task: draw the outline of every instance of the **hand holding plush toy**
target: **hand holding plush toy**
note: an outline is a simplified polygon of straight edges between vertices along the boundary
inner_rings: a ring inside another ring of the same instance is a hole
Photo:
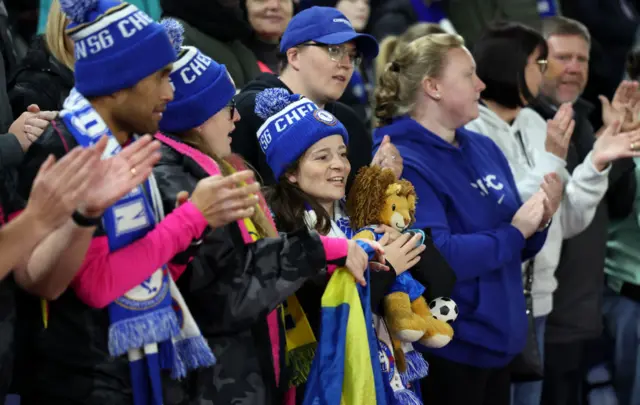
[[[433,314],[423,295],[424,294],[432,300],[434,290],[448,297],[455,281],[455,274],[431,244],[427,259],[413,268],[419,269],[400,273],[384,301],[385,320],[393,337],[402,342],[418,342],[428,347],[439,348],[449,343],[453,336],[453,330],[448,323],[453,321],[457,315],[457,308],[454,302],[448,298],[437,298],[432,301],[432,307],[442,308],[448,314]],[[408,230],[415,220],[416,195],[413,185],[405,180],[397,180],[392,171],[374,166],[362,168],[356,176],[347,201],[347,209],[353,229],[358,230],[355,238],[376,239],[380,236],[373,231],[377,225],[387,225],[401,232],[419,233],[422,237],[420,243],[424,243],[429,237],[423,230]],[[416,281],[412,272],[422,281]],[[426,283],[428,287],[426,292],[422,283]]]

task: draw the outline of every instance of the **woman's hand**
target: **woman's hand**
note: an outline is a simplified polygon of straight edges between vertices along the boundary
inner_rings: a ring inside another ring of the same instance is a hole
[[[545,141],[545,147],[546,151],[555,155],[561,159],[566,160],[569,145],[575,126],[575,122],[573,119],[573,109],[571,103],[565,103],[560,106],[553,119],[547,121],[547,135]]]
[[[512,220],[511,224],[521,232],[525,239],[527,239],[535,233],[540,228],[545,209],[546,192],[540,190],[527,200],[519,209],[515,214]]]
[[[364,273],[369,265],[369,256],[361,246],[359,246],[356,240],[348,240],[348,252],[345,266],[350,272],[358,283],[363,286],[366,286],[366,281],[364,277]],[[384,263],[385,261],[385,251],[379,243],[377,242],[365,239],[359,239],[359,241],[363,242],[373,247],[376,253],[374,260]]]
[[[393,268],[398,276],[417,264],[420,260],[420,255],[426,248],[424,244],[420,244],[422,238],[421,234],[417,233],[413,236],[408,233],[403,234],[393,242],[385,246],[386,255],[386,259]]]
[[[386,225],[380,225],[373,231],[377,234],[384,234],[384,236],[378,241],[383,247],[388,245],[398,239],[402,234],[401,232],[394,228],[390,226]]]
[[[559,207],[563,197],[564,189],[562,181],[556,173],[550,173],[544,176],[544,181],[541,185],[541,189],[545,192],[547,198],[544,203],[544,214],[541,222],[543,226],[549,223]]]
[[[385,168],[390,168],[398,179],[400,178],[403,170],[403,160],[397,148],[392,144],[389,136],[385,135],[375,155],[372,160],[371,165],[376,165]]]

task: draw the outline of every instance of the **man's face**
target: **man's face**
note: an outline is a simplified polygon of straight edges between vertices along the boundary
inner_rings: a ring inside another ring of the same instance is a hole
[[[547,41],[549,49],[548,60],[548,67],[544,75],[541,91],[544,95],[550,98],[555,104],[559,105],[566,102],[573,102],[577,100],[585,89],[588,80],[589,58],[589,45],[583,37],[578,35],[554,35],[549,37]]]
[[[153,134],[158,131],[158,126],[167,105],[173,98],[173,89],[169,79],[169,74],[171,70],[171,64],[138,82],[134,87],[121,91],[118,95],[114,109],[114,118],[117,119],[120,127],[130,133],[143,134]]]

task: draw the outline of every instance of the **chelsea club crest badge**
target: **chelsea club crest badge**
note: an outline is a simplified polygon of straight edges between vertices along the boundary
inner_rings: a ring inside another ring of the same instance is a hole
[[[313,112],[313,115],[316,120],[329,126],[335,126],[338,122],[335,116],[327,111],[322,109],[318,109]]]
[[[154,307],[160,304],[169,292],[169,283],[164,282],[165,272],[163,269],[157,271],[150,277],[146,280],[126,293],[115,301],[119,305],[125,308],[133,310],[146,310]]]

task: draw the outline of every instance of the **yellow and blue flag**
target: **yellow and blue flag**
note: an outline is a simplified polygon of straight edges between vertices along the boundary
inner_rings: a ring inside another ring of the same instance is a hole
[[[321,331],[316,353],[306,385],[303,405],[387,405],[378,355],[377,339],[375,335],[370,305],[369,288],[358,285],[346,268],[340,268],[335,271],[327,286],[321,302]]]

